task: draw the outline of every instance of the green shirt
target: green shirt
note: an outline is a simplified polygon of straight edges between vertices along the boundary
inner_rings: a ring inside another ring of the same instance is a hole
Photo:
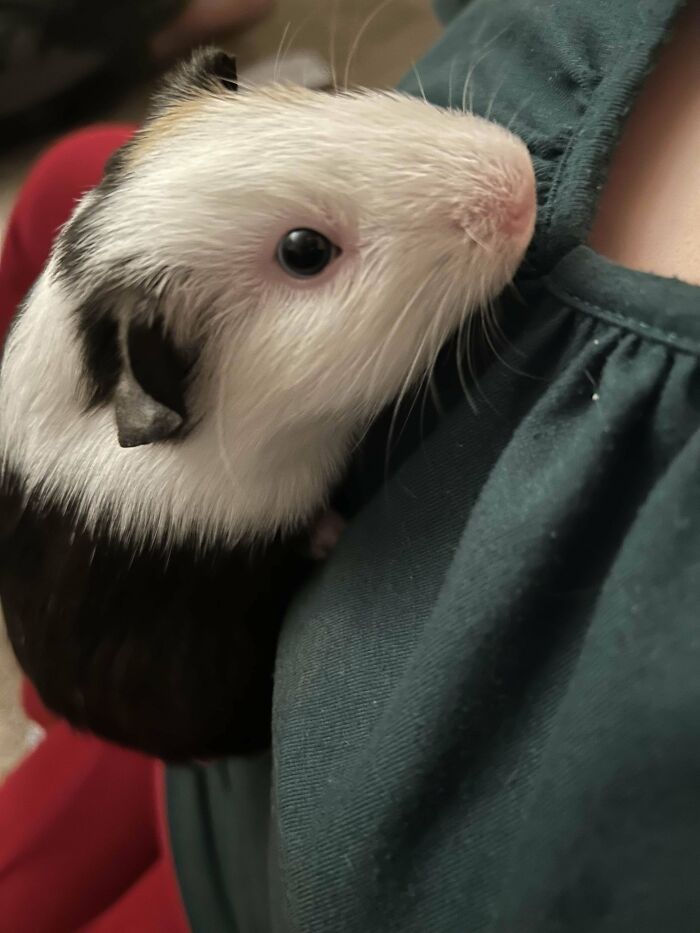
[[[511,126],[532,148],[539,181],[539,228],[517,284],[523,301],[505,298],[496,355],[482,358],[471,404],[461,390],[452,346],[445,351],[437,374],[442,413],[413,407],[384,480],[387,426],[379,423],[348,486],[346,507],[355,515],[335,554],[294,603],[284,627],[277,659],[272,756],[168,772],[171,843],[194,931],[303,933],[698,933],[700,927],[700,287],[620,268],[583,245],[623,119],[672,22],[679,0],[452,0],[443,10],[452,17],[443,39],[417,67],[427,95],[436,105],[460,105],[465,77],[474,110]],[[418,92],[413,76],[403,88]]]

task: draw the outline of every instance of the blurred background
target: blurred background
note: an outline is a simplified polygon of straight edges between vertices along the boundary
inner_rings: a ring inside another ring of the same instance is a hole
[[[334,61],[341,80],[352,49],[349,84],[391,88],[435,40],[440,31],[429,0],[325,0],[275,0],[267,10],[268,0],[212,0],[189,5],[183,2],[178,20],[159,32],[152,46],[154,67],[131,83],[128,79],[92,101],[89,110],[73,119],[72,126],[98,121],[140,122],[161,61],[163,66],[187,52],[187,46],[202,42],[201,25],[193,17],[194,7],[209,7],[222,22],[237,18],[237,1],[245,8],[245,15],[256,20],[251,26],[217,29],[212,41],[237,55],[240,74],[261,81],[270,80],[280,48],[283,62],[306,52],[314,53],[320,63]],[[0,162],[0,236],[23,178],[40,152],[62,131],[55,123],[50,97],[45,104],[46,127],[42,126],[41,110],[32,118],[31,132],[3,117],[18,110],[17,95],[33,81],[41,88],[41,67],[50,67],[54,49],[34,47],[35,64],[28,55],[27,81],[15,78],[7,63],[32,37],[13,35],[10,4],[0,3]],[[19,676],[4,633],[4,626],[0,626],[0,779],[37,737],[23,715],[18,701]],[[103,30],[113,29],[107,10],[113,8],[115,17],[132,4],[116,0],[93,1],[92,6],[102,18]],[[65,9],[80,6],[80,0],[41,0],[40,7],[54,7],[56,32],[65,31]],[[119,22],[115,25],[129,35],[129,22]],[[133,49],[126,48],[122,58],[133,55]],[[129,62],[121,67],[125,75],[129,73]]]

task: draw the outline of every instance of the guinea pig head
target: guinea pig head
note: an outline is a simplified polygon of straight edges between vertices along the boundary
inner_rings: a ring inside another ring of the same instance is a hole
[[[192,529],[232,536],[290,525],[315,509],[357,435],[376,412],[426,371],[447,336],[503,288],[515,271],[532,234],[535,210],[534,174],[526,146],[505,129],[469,114],[442,110],[400,94],[365,91],[330,94],[283,86],[239,91],[233,62],[221,53],[204,50],[172,76],[140,132],[110,161],[103,184],[85,197],[64,230],[34,302],[48,307],[32,324],[44,327],[42,364],[54,372],[37,390],[47,395],[37,409],[46,414],[27,469],[66,484],[88,504],[111,505],[122,524],[147,509],[150,525],[175,536]],[[86,429],[92,437],[89,476],[70,451],[84,452]],[[148,344],[148,365],[139,367],[136,356]],[[9,365],[21,358],[20,346],[13,346]],[[159,384],[145,384],[155,365]]]

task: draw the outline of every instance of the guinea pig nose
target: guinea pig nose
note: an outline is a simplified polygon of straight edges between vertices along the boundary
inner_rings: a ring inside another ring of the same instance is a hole
[[[517,237],[530,231],[535,218],[536,208],[536,188],[534,174],[528,173],[518,186],[513,194],[508,197],[498,213],[498,228],[501,233],[511,237]]]

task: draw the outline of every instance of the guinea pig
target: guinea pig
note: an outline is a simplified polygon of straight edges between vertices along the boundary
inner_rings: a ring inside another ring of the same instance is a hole
[[[207,48],[168,78],[141,130],[109,160],[102,183],[84,196],[58,237],[48,264],[19,311],[6,345],[0,376],[0,592],[13,651],[47,706],[79,729],[170,760],[255,752],[269,741],[274,652],[286,605],[313,565],[308,541],[354,446],[376,414],[425,373],[446,338],[511,280],[531,238],[535,213],[534,170],[525,145],[499,125],[392,92],[351,91],[332,94],[283,85],[239,91],[233,58]]]

